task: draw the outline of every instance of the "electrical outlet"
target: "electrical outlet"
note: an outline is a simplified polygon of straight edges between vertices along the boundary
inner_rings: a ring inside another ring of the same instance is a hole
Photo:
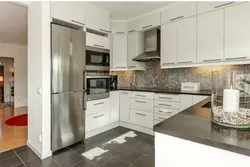
[[[38,136],[38,141],[41,142],[42,142],[42,135],[40,133]]]

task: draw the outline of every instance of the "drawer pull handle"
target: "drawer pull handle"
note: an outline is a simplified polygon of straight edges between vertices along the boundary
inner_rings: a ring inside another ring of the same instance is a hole
[[[165,120],[165,118],[161,117],[159,117],[157,118]]]
[[[106,32],[107,33],[109,33],[109,31],[102,29],[99,30]]]
[[[192,61],[182,61],[177,63],[182,64],[192,63]]]
[[[121,94],[129,94],[126,92],[121,92]]]
[[[172,112],[171,112],[167,112],[165,113],[172,114]]]
[[[147,103],[144,101],[136,101],[134,102],[141,103]]]
[[[174,65],[176,63],[174,62],[171,62],[167,63],[163,63],[160,65]]]
[[[101,103],[96,103],[93,105],[100,105],[105,103],[103,102],[99,102]]]
[[[213,7],[215,8],[218,8],[229,5],[234,3],[235,2],[231,2],[223,4]]]
[[[212,59],[208,60],[203,60],[203,62],[210,62],[221,61],[223,59]]]
[[[123,66],[116,66],[116,68],[123,68],[123,69],[127,67]]]
[[[94,44],[94,46],[99,47],[105,47],[102,45]]]
[[[233,58],[226,58],[226,60],[236,60],[247,59],[247,57],[237,57]]]
[[[131,33],[129,32],[134,32],[136,30],[131,30],[127,32]]]
[[[184,16],[180,16],[178,17],[176,17],[169,20],[172,21],[184,18]]]
[[[136,113],[135,114],[142,116],[146,116],[146,114]]]
[[[158,104],[161,106],[166,106],[171,107],[171,105],[167,104]]]
[[[161,113],[173,114],[171,113],[173,112],[168,112],[167,110],[167,112],[160,110],[158,111]]]
[[[165,99],[172,100],[172,98],[168,97],[158,97],[161,99]]]
[[[116,34],[126,34],[123,32],[116,32]]]
[[[72,22],[83,25],[84,27],[85,24],[84,23],[73,20],[71,20]]]
[[[135,68],[137,66],[129,66],[129,68]]]
[[[101,115],[93,117],[94,118],[98,118],[104,116],[104,114]]]
[[[141,97],[147,97],[144,95],[136,95],[134,96]]]
[[[153,26],[154,25],[150,25],[142,27],[143,29],[148,28]]]

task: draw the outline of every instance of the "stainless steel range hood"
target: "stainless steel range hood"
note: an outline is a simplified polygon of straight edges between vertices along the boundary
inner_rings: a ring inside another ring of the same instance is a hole
[[[152,30],[146,31],[145,34],[144,44],[145,50],[144,48],[144,53],[141,54],[133,59],[135,61],[144,61],[142,62],[150,61],[156,59],[160,60],[160,30],[158,29],[154,29]]]

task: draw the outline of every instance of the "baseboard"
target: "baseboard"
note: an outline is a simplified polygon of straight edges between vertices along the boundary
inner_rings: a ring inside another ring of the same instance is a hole
[[[48,157],[52,156],[52,151],[49,150],[45,152],[42,154],[34,147],[33,148],[32,144],[29,144],[31,143],[27,141],[27,145],[40,159],[44,159]]]
[[[89,138],[104,132],[110,130],[119,126],[119,122],[116,122],[109,124],[105,126],[92,131],[86,132],[85,135],[85,139]]]
[[[119,123],[120,126],[130,129],[138,131],[144,133],[151,135],[155,136],[154,135],[154,133],[153,129],[151,129],[144,127],[140,126],[125,122],[121,121]]]

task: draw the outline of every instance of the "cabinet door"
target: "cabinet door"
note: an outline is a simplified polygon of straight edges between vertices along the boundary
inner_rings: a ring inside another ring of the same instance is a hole
[[[223,39],[224,33],[223,20],[224,22],[223,16],[224,18],[223,10],[220,10],[212,12],[201,15],[198,16],[197,27],[198,27],[197,38],[197,61],[202,63],[203,61],[204,63],[217,62],[223,60]]]
[[[198,2],[197,4],[198,14],[200,14],[215,10],[224,8],[234,4],[238,2],[228,1],[222,1],[218,2],[214,1],[215,2]]]
[[[120,120],[126,122],[130,122],[129,115],[130,115],[129,106],[129,92],[125,91],[121,91],[120,94]]]
[[[120,94],[119,96],[119,91],[111,91],[110,94],[110,123],[116,122],[119,121],[119,98]]]
[[[174,23],[166,24],[161,26],[161,66],[173,65],[176,63],[177,55],[177,24],[176,22]]]
[[[125,34],[113,34],[113,40],[112,38],[113,44],[113,68],[115,69],[122,70],[126,70],[127,68],[127,35]]]
[[[137,31],[135,30],[138,29],[138,20],[131,20],[133,21],[129,21],[127,25],[128,34],[129,33]]]
[[[178,44],[177,64],[185,64],[196,63],[196,17],[192,17],[190,18],[189,18],[179,21],[178,26],[178,40],[177,38]]]
[[[89,46],[95,47],[108,49],[110,48],[109,46],[110,42],[109,44],[109,38],[105,36],[97,35],[98,34],[88,33],[87,31],[86,36],[86,45]]]
[[[139,29],[138,28],[139,31],[144,30],[151,29],[155,27],[160,25],[160,12],[158,13],[152,14],[144,17],[138,20],[138,27]]]
[[[180,95],[180,111],[182,111],[188,108],[193,105],[193,96],[191,95],[182,95],[184,94]]]
[[[85,9],[86,3],[82,2],[51,2],[51,17],[57,19],[64,21],[73,23],[75,24],[84,25],[85,21],[85,14],[86,16]]]
[[[110,23],[109,12],[97,7],[92,4],[88,3],[86,9],[87,14],[86,15],[86,27],[95,30],[100,31],[105,33],[109,33],[110,29]]]
[[[127,23],[116,22],[112,22],[111,27],[112,33],[117,34],[115,33],[122,34],[126,34],[127,32]]]
[[[246,2],[248,3],[244,3],[230,7],[229,7],[225,9],[225,59],[229,61],[239,60],[243,60],[249,58],[250,58],[250,28],[250,3]]]

